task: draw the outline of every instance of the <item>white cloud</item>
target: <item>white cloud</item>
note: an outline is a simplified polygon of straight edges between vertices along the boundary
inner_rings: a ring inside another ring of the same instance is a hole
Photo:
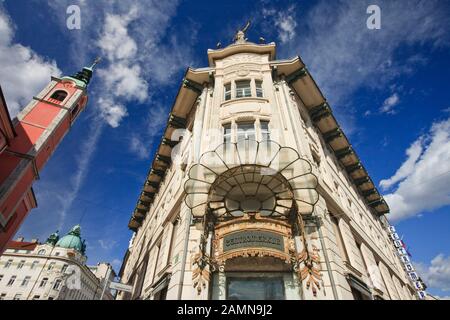
[[[445,292],[450,291],[450,257],[446,256],[443,254],[439,254],[431,260],[431,262],[428,266],[421,263],[416,264],[417,271],[424,281],[427,286],[431,288],[440,290]],[[443,297],[440,299],[444,299],[447,297]]]
[[[131,151],[135,154],[141,159],[146,159],[149,157],[150,145],[149,143],[145,144],[142,139],[137,136],[138,135],[133,134],[130,140],[130,151]]]
[[[60,76],[61,73],[57,66],[55,61],[51,61],[40,56],[30,48],[18,43],[13,43],[14,32],[14,28],[9,18],[6,13],[2,11],[1,5],[0,8],[0,82],[12,117],[16,116],[23,107],[39,92],[49,83],[51,76]]]
[[[74,59],[79,59],[80,54],[84,56],[91,56],[98,55],[100,51],[104,59],[93,76],[99,79],[92,83],[101,83],[100,88],[95,87],[96,100],[102,99],[103,103],[98,103],[102,115],[106,122],[113,127],[119,126],[122,120],[129,114],[128,105],[136,102],[142,104],[148,100],[159,87],[180,80],[172,76],[185,68],[193,62],[192,45],[196,40],[197,33],[194,24],[188,24],[182,29],[177,29],[177,35],[170,34],[171,20],[176,13],[179,1],[175,0],[162,2],[155,0],[99,0],[94,2],[85,2],[79,3],[83,14],[82,29],[77,33],[70,33],[73,38],[73,45],[78,49]],[[63,0],[49,3],[54,12],[64,11],[68,4],[72,4],[73,0]],[[154,84],[151,89],[149,83]],[[97,103],[91,106],[96,108]]]
[[[396,172],[393,176],[388,179],[380,180],[380,186],[385,190],[389,188],[393,185],[406,178],[414,172],[417,161],[422,154],[424,140],[422,136],[412,144],[406,151],[407,159]]]
[[[113,99],[100,97],[97,102],[98,103],[98,107],[101,111],[101,115],[110,126],[114,128],[118,127],[122,118],[128,115],[126,107],[122,104],[114,102]]]
[[[408,148],[407,153],[408,158],[405,161],[393,176],[387,179],[382,180],[380,184],[383,188],[391,187],[398,183],[396,190],[386,195],[385,198],[391,208],[390,220],[397,221],[418,215],[424,212],[428,212],[450,204],[450,117],[449,119],[434,123],[431,128],[429,133],[420,137]]]
[[[391,114],[395,114],[397,112],[393,109],[400,101],[399,95],[397,93],[393,93],[392,95],[385,100],[383,104],[380,108],[380,112],[383,113]]]
[[[423,66],[424,61],[422,57],[429,53],[417,51],[409,56],[405,53],[399,56],[398,49],[405,45],[430,45],[427,50],[450,44],[450,17],[444,3],[440,1],[428,0],[394,1],[384,0],[376,1],[381,9],[382,21],[380,30],[369,30],[366,25],[367,15],[366,10],[371,1],[353,1],[349,0],[333,1],[322,1],[301,13],[301,19],[297,19],[296,33],[290,40],[278,48],[281,57],[300,55],[334,110],[347,133],[351,133],[355,126],[355,114],[362,114],[366,110],[357,110],[364,105],[352,104],[351,95],[361,88],[372,90],[384,90],[395,78],[415,72],[418,66]],[[277,20],[272,18],[266,23],[265,32],[269,34]],[[278,41],[287,40],[278,35]]]
[[[148,85],[142,75],[140,66],[136,63],[137,44],[135,40],[131,38],[128,32],[128,26],[132,21],[138,17],[137,12],[137,7],[133,6],[125,15],[107,14],[104,24],[102,35],[98,41],[98,45],[101,49],[103,54],[107,57],[109,65],[104,69],[98,69],[98,75],[103,83],[105,90],[98,99],[99,106],[102,112],[104,119],[114,128],[119,125],[123,117],[128,115],[127,110],[124,104],[117,101],[122,100],[126,102],[136,100],[143,103],[147,97]]]
[[[277,31],[279,40],[283,44],[293,39],[296,35],[296,30],[297,24],[295,14],[296,6],[291,6],[284,10],[279,10],[273,9],[263,8],[263,15],[265,19],[269,19],[273,20],[275,26]]]
[[[117,241],[113,240],[109,240],[99,239],[98,242],[99,243],[101,248],[105,250],[109,250],[113,248],[117,245]]]

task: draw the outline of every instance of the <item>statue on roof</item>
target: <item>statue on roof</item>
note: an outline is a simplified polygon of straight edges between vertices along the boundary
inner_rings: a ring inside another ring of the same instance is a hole
[[[245,33],[249,28],[251,24],[250,20],[249,22],[248,20],[246,24],[244,27],[244,28],[238,30],[235,35],[233,41],[233,42],[238,44],[241,43],[245,43],[247,40],[247,38],[245,38]]]
[[[51,244],[49,245],[55,246],[59,239],[59,231],[55,231],[57,232],[52,233],[48,238],[46,241],[46,244]]]

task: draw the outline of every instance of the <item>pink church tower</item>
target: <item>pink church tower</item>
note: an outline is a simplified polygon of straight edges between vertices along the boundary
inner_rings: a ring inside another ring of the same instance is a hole
[[[5,100],[0,88],[0,254],[19,228],[30,210],[37,206],[32,186],[34,180],[39,179],[39,173],[79,115],[84,109],[88,101],[87,88],[93,73],[93,68],[100,61],[97,59],[91,67],[86,67],[81,71],[72,76],[67,76],[60,78],[52,77],[50,83],[18,114],[17,118],[11,120],[8,113]]]

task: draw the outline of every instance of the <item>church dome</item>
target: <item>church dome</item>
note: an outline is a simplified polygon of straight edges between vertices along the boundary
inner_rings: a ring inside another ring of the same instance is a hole
[[[85,245],[81,238],[81,228],[79,225],[75,225],[68,234],[61,238],[60,238],[56,244],[57,247],[65,248],[70,249],[74,249],[84,254],[85,249]]]

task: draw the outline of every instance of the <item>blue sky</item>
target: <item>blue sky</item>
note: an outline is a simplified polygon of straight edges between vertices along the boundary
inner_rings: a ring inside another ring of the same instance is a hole
[[[384,194],[391,208],[390,218],[409,247],[412,257],[433,294],[450,297],[450,144],[450,3],[446,1],[224,1],[213,4],[209,1],[81,1],[7,0],[0,3],[0,79],[11,113],[15,114],[49,81],[50,75],[71,75],[99,55],[103,57],[89,89],[90,101],[87,109],[63,141],[34,186],[39,207],[31,212],[18,234],[43,240],[56,229],[66,233],[74,224],[82,222],[82,235],[87,239],[89,262],[110,261],[118,269],[131,235],[127,225],[145,177],[184,71],[187,66],[201,67],[207,65],[206,50],[215,47],[216,43],[228,44],[237,28],[250,18],[253,24],[247,36],[256,42],[260,36],[278,44],[278,59],[300,55],[324,93],[370,174]],[[69,30],[66,26],[66,7],[75,3],[81,7],[81,30]],[[375,3],[381,7],[381,30],[370,30],[366,28],[367,6]]]

